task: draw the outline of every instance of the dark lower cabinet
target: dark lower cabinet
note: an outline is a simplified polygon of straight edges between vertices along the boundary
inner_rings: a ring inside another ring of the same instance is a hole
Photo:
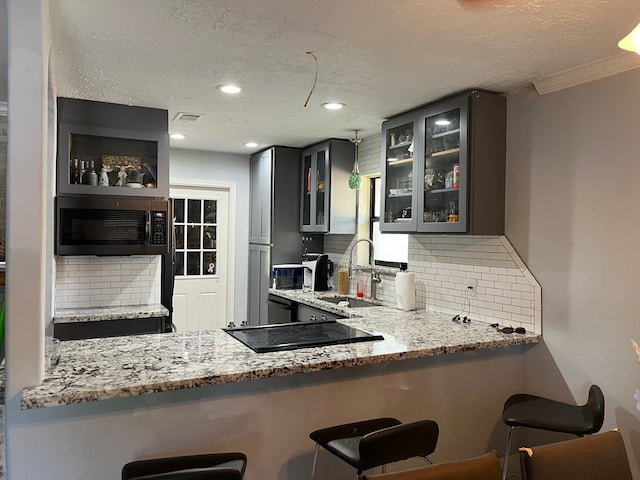
[[[124,319],[63,323],[58,323],[54,324],[54,336],[62,341],[69,340],[75,340],[144,334],[159,333],[164,333],[165,317],[148,317],[146,318]]]

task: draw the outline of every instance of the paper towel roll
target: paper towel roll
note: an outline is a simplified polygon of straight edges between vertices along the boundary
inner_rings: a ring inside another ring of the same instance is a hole
[[[395,286],[397,297],[397,308],[401,310],[408,311],[415,309],[415,273],[411,272],[400,272],[396,274],[395,282]]]

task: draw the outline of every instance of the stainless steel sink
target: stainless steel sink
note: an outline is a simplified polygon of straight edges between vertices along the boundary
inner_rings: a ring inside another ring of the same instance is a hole
[[[376,302],[371,300],[365,300],[360,298],[356,298],[347,296],[322,296],[317,298],[319,300],[326,301],[331,303],[338,304],[342,302],[348,302],[348,308],[355,308],[370,307],[381,306],[381,303]]]

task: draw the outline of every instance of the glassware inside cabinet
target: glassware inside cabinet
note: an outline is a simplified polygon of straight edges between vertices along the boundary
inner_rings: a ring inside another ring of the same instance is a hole
[[[326,150],[321,150],[317,153],[316,188],[316,219],[315,221],[316,225],[324,225],[326,216],[325,208],[326,202],[326,171],[327,167]]]
[[[302,225],[311,225],[311,205],[312,183],[312,155],[305,155],[303,158],[303,177],[304,185],[302,201]]]
[[[437,114],[426,118],[425,123],[424,203],[423,222],[448,222],[455,223],[459,222],[460,182],[460,108]]]
[[[158,141],[128,138],[117,138],[105,136],[81,134],[70,132],[69,137],[69,174],[64,176],[68,179],[68,185],[89,185],[105,187],[118,187],[157,188],[158,150]]]
[[[390,128],[386,132],[386,182],[385,201],[385,215],[384,219],[385,223],[411,221],[412,215],[413,177],[414,153],[414,126],[413,121],[399,126]]]

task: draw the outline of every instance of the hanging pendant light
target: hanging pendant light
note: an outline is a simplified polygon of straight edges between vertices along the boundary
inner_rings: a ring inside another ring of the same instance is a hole
[[[618,42],[619,48],[630,51],[640,54],[640,24],[638,24],[628,35]]]
[[[355,130],[355,138],[350,139],[351,142],[354,143],[355,149],[355,158],[352,172],[349,178],[349,188],[355,190],[359,189],[362,182],[362,179],[359,171],[358,158],[358,146],[361,141],[358,137],[358,130]]]

